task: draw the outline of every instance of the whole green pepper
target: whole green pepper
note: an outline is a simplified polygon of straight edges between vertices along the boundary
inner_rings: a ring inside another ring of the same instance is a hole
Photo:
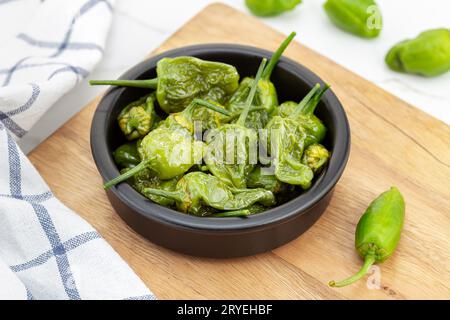
[[[327,163],[330,157],[330,153],[323,145],[316,143],[309,145],[305,150],[301,162],[311,168],[314,174],[320,173]]]
[[[222,217],[220,218],[227,217],[247,217],[247,216],[262,212],[268,209],[266,208],[268,207],[258,204],[253,204],[245,209],[230,211],[224,211],[212,214],[211,217]]]
[[[144,137],[152,128],[158,117],[155,111],[155,105],[154,105],[156,98],[155,94],[151,94],[129,104],[119,113],[118,120],[118,124],[125,136],[129,140],[133,140]]]
[[[392,70],[402,72],[422,75],[430,77],[440,75],[450,70],[450,29],[436,29],[423,32],[415,39],[407,40],[401,42],[391,48],[386,56],[385,60],[387,64]]]
[[[273,55],[263,72],[262,76],[258,83],[256,96],[253,102],[245,124],[248,128],[261,129],[265,127],[269,119],[269,115],[278,105],[278,99],[276,89],[274,85],[270,80],[272,74],[275,67],[286,49],[297,34],[293,31],[282,43]],[[250,77],[246,77],[241,82],[237,90],[231,97],[226,108],[233,113],[241,113],[245,106],[248,95],[254,80]]]
[[[92,80],[88,83],[92,85],[108,85],[123,86],[156,89],[156,94],[159,105],[166,113],[173,113],[182,111],[187,106],[196,98],[209,99],[224,104],[230,95],[234,93],[238,87],[239,83],[239,75],[235,67],[231,65],[223,63],[202,60],[194,57],[181,56],[173,58],[164,58],[157,62],[157,78],[144,80]]]
[[[382,28],[382,22],[381,11],[374,0],[328,0],[324,5],[325,11],[332,22],[337,26],[346,31],[365,38],[374,38],[378,36]]]
[[[195,140],[193,136],[194,132],[194,126],[192,122],[192,114],[197,105],[201,105],[223,113],[229,117],[229,112],[203,100],[194,99],[188,107],[181,112],[170,114],[156,129],[152,131],[143,138],[138,149],[140,153],[141,162],[137,165],[123,174],[104,184],[104,188],[107,189],[134,176],[137,173],[147,168],[151,169],[159,179],[166,180],[174,178],[181,175],[187,171],[195,164],[199,162],[203,156],[203,142]]]
[[[208,135],[206,141],[208,147],[204,159],[209,171],[225,183],[236,188],[246,188],[246,177],[253,168],[257,160],[250,159],[252,147],[257,147],[258,136],[255,130],[246,127],[245,125],[248,114],[257,90],[258,83],[263,73],[267,60],[263,59],[246,100],[245,108],[235,124],[225,124]],[[253,148],[253,153],[256,157],[257,153]]]
[[[246,182],[248,188],[263,188],[270,191],[275,194],[287,191],[291,186],[284,183],[278,180],[274,174],[269,174],[264,172],[262,167],[257,166],[254,170],[250,172],[247,177]]]
[[[275,16],[287,11],[293,10],[296,6],[302,2],[301,0],[246,0],[246,5],[254,15],[261,16]]]
[[[139,164],[141,161],[137,147],[136,142],[129,142],[118,147],[113,153],[114,160],[117,165],[121,168],[131,168]]]
[[[311,120],[311,113],[317,105],[320,99],[328,87],[321,89],[318,83],[293,110],[289,117],[275,116],[271,119],[266,128],[269,134],[271,150],[272,164],[275,169],[275,175],[277,179],[288,184],[301,186],[304,190],[308,189],[311,185],[314,175],[313,171],[309,166],[302,163],[302,158],[305,148],[316,140],[318,136],[322,135],[321,131],[317,132],[316,127],[317,123]]]
[[[211,210],[205,210],[205,207],[210,207],[217,210],[224,210],[228,211],[244,209],[256,203],[268,206],[273,205],[275,201],[273,194],[269,191],[262,189],[236,189],[228,186],[215,176],[201,172],[191,172],[182,177],[178,182],[175,191],[169,191],[152,188],[147,188],[143,190],[144,194],[151,194],[166,197],[175,201],[178,209],[182,212],[194,215],[202,216],[211,214]]]
[[[353,283],[363,277],[374,263],[380,263],[386,260],[395,250],[400,239],[400,235],[404,224],[405,206],[404,200],[399,190],[395,187],[391,187],[390,190],[383,193],[373,201],[362,216],[356,228],[355,242],[355,246],[359,254],[364,260],[364,264],[360,271],[353,276],[342,281],[338,282],[331,281],[329,285],[335,287],[342,287]]]

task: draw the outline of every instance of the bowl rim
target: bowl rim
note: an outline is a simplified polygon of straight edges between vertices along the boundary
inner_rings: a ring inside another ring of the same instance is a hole
[[[122,183],[108,190],[135,212],[144,217],[175,228],[201,232],[209,231],[214,232],[231,232],[242,231],[251,232],[270,227],[271,225],[292,219],[299,215],[304,214],[312,208],[333,189],[340,178],[345,168],[349,157],[351,140],[349,123],[344,108],[331,88],[322,98],[323,103],[330,105],[336,119],[334,143],[332,158],[327,169],[308,191],[281,205],[260,213],[243,218],[233,217],[228,218],[200,217],[185,214],[152,202],[136,191],[127,183]],[[104,182],[116,177],[119,173],[106,142],[107,118],[121,92],[127,88],[109,87],[104,94],[98,104],[92,119],[90,137],[91,150],[95,163]],[[211,53],[230,52],[269,58],[273,54],[270,51],[252,46],[223,43],[210,43],[195,45],[185,46],[163,52],[146,59],[132,67],[119,77],[119,79],[134,79],[156,67],[156,62],[165,57],[171,57]],[[323,80],[310,70],[298,62],[283,56],[275,68],[287,69],[298,74],[302,81],[312,88],[315,83],[325,84]]]

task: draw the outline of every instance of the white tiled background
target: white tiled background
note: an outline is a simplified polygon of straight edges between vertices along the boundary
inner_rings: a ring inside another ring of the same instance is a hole
[[[400,40],[415,36],[425,29],[441,27],[450,28],[450,0],[376,0],[381,8],[384,20],[384,28],[380,37],[374,40],[365,40],[342,32],[331,25],[322,8],[323,0],[305,0],[295,11],[277,17],[263,19],[267,24],[286,34],[293,30],[298,32],[297,40],[364,77],[421,109],[450,124],[450,72],[438,78],[424,78],[391,72],[384,64],[384,56],[390,47]],[[88,79],[116,78],[154,49],[184,23],[204,7],[215,0],[116,0],[115,14],[103,61]],[[23,150],[29,151],[77,112],[105,88],[99,87],[88,87],[87,79],[74,90],[59,101],[40,121],[21,143]],[[247,11],[243,0],[224,0],[223,2],[243,11]]]

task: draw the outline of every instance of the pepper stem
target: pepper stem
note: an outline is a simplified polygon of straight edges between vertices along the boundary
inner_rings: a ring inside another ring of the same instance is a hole
[[[259,81],[260,80],[264,69],[267,62],[267,59],[263,58],[256,75],[251,86],[251,88],[244,107],[243,111],[238,119],[236,123],[237,124],[241,126],[245,126],[246,119],[247,117],[253,102],[256,92]]]
[[[338,282],[332,281],[329,282],[329,286],[334,287],[343,287],[351,284],[362,278],[368,271],[371,266],[373,265],[376,260],[375,256],[373,255],[366,255],[365,258],[364,264],[360,270],[354,275],[344,280]]]
[[[158,80],[159,79],[155,78],[154,79],[136,80],[90,80],[89,83],[91,85],[108,85],[117,86],[132,87],[143,88],[156,89],[158,84]]]
[[[281,44],[279,47],[272,56],[268,64],[263,73],[262,78],[266,80],[270,79],[272,73],[274,68],[280,59],[282,55],[290,43],[296,35],[296,32],[292,32]]]
[[[181,200],[181,196],[180,193],[181,192],[164,190],[152,188],[146,188],[143,190],[143,194],[150,194],[167,198],[175,200]]]
[[[143,161],[136,166],[127,171],[121,175],[107,182],[103,185],[104,189],[106,190],[118,184],[119,183],[124,181],[130,178],[139,172],[147,167],[151,160],[152,159],[148,159]]]
[[[199,105],[205,107],[214,111],[222,114],[226,116],[230,116],[231,114],[231,112],[227,110],[205,100],[199,99],[197,98],[193,100],[193,104],[195,105]]]
[[[289,117],[294,118],[298,116],[298,115],[302,113],[302,111],[305,107],[311,100],[314,96],[318,90],[320,90],[321,85],[317,83],[310,91],[301,101],[295,108],[294,111]]]
[[[251,214],[251,211],[247,209],[243,209],[243,210],[221,212],[211,215],[211,217],[245,217]]]
[[[300,113],[305,115],[309,115],[313,114],[318,104],[322,97],[329,88],[330,87],[329,85],[325,85],[325,87],[319,90],[309,102],[304,107],[299,110]]]

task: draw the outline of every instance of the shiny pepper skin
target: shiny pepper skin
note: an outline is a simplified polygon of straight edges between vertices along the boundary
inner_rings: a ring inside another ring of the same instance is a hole
[[[275,16],[294,9],[294,8],[303,1],[299,0],[245,0],[246,4],[249,9],[254,15],[261,16]]]
[[[154,94],[150,94],[126,106],[120,113],[118,117],[118,124],[125,136],[129,140],[133,140],[144,137],[151,129],[157,117],[155,110],[155,105],[156,97]]]
[[[414,39],[402,41],[391,48],[386,56],[385,60],[387,64],[392,70],[402,72],[420,75],[430,77],[437,76],[445,73],[450,70],[450,29],[436,29],[423,32]]]
[[[324,6],[325,11],[332,22],[341,29],[361,37],[370,38],[375,38],[380,34],[382,27],[382,19],[380,10],[374,0],[327,0]]]

